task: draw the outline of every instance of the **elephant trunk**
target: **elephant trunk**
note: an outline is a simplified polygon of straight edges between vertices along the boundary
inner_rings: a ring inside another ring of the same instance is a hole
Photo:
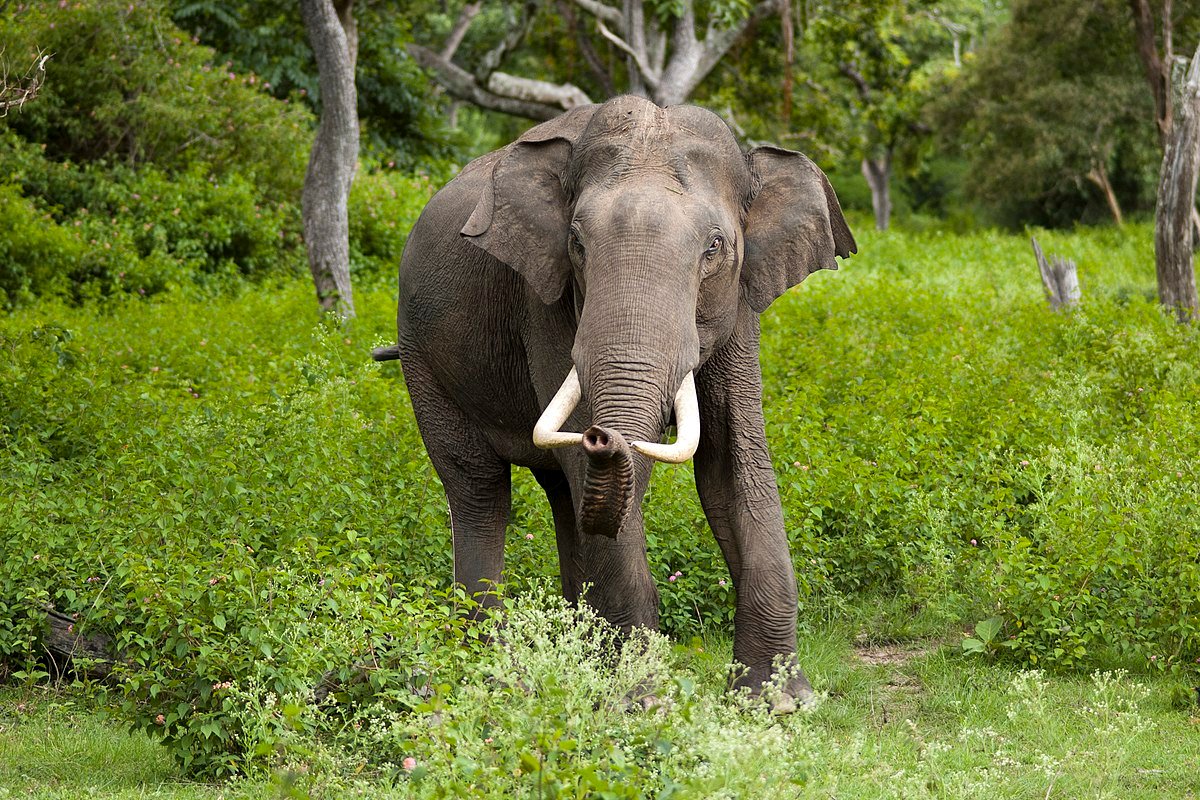
[[[624,437],[618,431],[594,425],[583,434],[581,446],[587,458],[584,488],[579,510],[578,525],[585,535],[600,535],[616,538],[633,504],[635,480],[632,450]]]

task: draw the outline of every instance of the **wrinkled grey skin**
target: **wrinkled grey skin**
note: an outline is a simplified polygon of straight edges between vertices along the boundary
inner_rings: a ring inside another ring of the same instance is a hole
[[[628,447],[633,440],[659,442],[672,418],[672,399],[688,371],[695,370],[702,439],[694,460],[697,488],[706,515],[727,562],[737,594],[734,658],[747,668],[736,682],[756,692],[771,678],[774,658],[795,659],[797,592],[762,416],[758,315],[788,287],[856,250],[833,191],[822,172],[801,154],[763,146],[743,155],[728,127],[712,113],[689,105],[662,109],[640,98],[622,97],[597,106],[580,107],[526,132],[516,143],[473,162],[432,199],[409,236],[400,271],[398,346],[376,356],[399,354],[423,440],[447,493],[452,519],[455,579],[475,593],[502,579],[504,532],[510,511],[510,464],[530,468],[549,498],[555,523],[563,592],[573,602],[587,583],[586,601],[617,626],[657,628],[658,593],[648,570],[641,504],[654,463]],[[580,377],[583,399],[562,430],[588,432],[582,445],[547,451],[534,448],[530,431],[574,364]],[[812,692],[799,670],[785,687],[790,699],[804,701]]]

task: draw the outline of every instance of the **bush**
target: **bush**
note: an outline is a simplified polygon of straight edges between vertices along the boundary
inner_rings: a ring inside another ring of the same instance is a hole
[[[54,53],[45,87],[37,100],[5,118],[0,137],[0,183],[6,224],[0,246],[10,257],[0,264],[0,307],[11,307],[42,295],[62,296],[76,302],[117,293],[155,294],[168,288],[197,285],[203,290],[297,269],[302,263],[298,202],[313,125],[307,111],[266,95],[255,75],[240,75],[212,64],[213,52],[197,45],[169,22],[160,3],[130,4],[106,1],[19,5],[3,26],[10,54],[42,48]]]
[[[260,80],[254,74],[240,75],[214,60],[213,50],[198,45],[171,22],[160,0],[132,4],[115,0],[73,1],[60,3],[23,3],[8,15],[0,31],[9,58],[24,58],[42,50],[53,54],[42,91],[35,101],[4,119],[4,125],[26,140],[44,145],[46,158],[56,162],[121,164],[134,169],[150,162],[166,172],[184,171],[196,164],[207,164],[218,175],[234,172],[255,180],[275,200],[298,195],[310,141],[311,117],[304,108],[278,101],[263,92]]]
[[[122,649],[121,681],[109,694],[134,725],[162,735],[192,770],[206,775],[261,769],[328,745],[380,770],[411,752],[444,766],[456,730],[483,739],[481,716],[456,702],[482,704],[473,681],[508,657],[466,645],[456,609],[470,605],[449,590],[452,557],[444,496],[426,458],[395,364],[370,365],[369,346],[394,336],[392,289],[359,292],[359,319],[345,330],[319,326],[309,284],[299,281],[216,300],[168,297],[72,308],[45,300],[0,318],[0,506],[0,663],[21,681],[38,679],[43,606],[77,615],[79,631],[113,634]],[[1079,259],[1085,304],[1073,314],[1047,310],[1024,237],[861,233],[862,252],[839,274],[820,273],[779,300],[764,318],[765,414],[801,591],[801,624],[810,629],[865,605],[864,634],[879,640],[977,628],[968,651],[1066,670],[1123,664],[1195,677],[1200,553],[1195,535],[1200,428],[1191,399],[1200,392],[1195,329],[1178,325],[1152,301],[1151,230],[1135,226],[1127,237],[1108,231],[1039,235],[1046,249]],[[661,591],[663,629],[677,638],[728,636],[734,599],[725,568],[699,509],[689,466],[659,467],[645,506],[650,565]],[[518,469],[507,552],[508,592],[519,599],[557,573],[550,515],[537,483]],[[369,175],[358,203],[381,211],[363,253],[386,254],[401,234],[380,222],[412,213],[402,177]],[[449,767],[461,780],[523,767],[519,748],[487,761],[483,749]],[[614,752],[587,751],[601,786],[631,780]],[[547,724],[541,770],[579,763]],[[415,733],[433,710],[462,726]],[[537,716],[536,699],[513,697],[502,711]],[[4,213],[33,215],[10,190]],[[339,688],[322,704],[314,694],[326,677]]]

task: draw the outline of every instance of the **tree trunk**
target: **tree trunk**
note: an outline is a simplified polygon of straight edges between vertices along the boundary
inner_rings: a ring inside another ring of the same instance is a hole
[[[106,679],[111,671],[115,658],[112,638],[102,633],[93,633],[82,637],[76,630],[76,619],[59,612],[52,606],[46,606],[46,621],[42,642],[52,675],[56,680],[68,675],[84,676],[96,679]]]
[[[793,98],[794,90],[793,72],[795,51],[794,46],[794,29],[792,15],[791,0],[784,0],[781,4],[780,12],[784,47],[784,70],[782,90],[783,94],[783,107],[782,120],[784,124],[790,126],[793,107]]]
[[[1175,117],[1164,151],[1157,200],[1155,226],[1156,269],[1160,301],[1174,312],[1181,322],[1191,320],[1196,312],[1198,303],[1194,269],[1193,242],[1193,219],[1198,173],[1200,169],[1200,46],[1192,59],[1176,100]]]
[[[886,152],[883,156],[876,158],[865,157],[862,161],[862,172],[870,188],[872,195],[872,202],[877,230],[884,231],[889,227],[891,210],[890,189],[890,180],[891,154]]]
[[[1156,39],[1154,15],[1150,7],[1149,0],[1129,0],[1134,23],[1136,52],[1143,68],[1155,105],[1156,122],[1160,143],[1165,145],[1173,126],[1173,113],[1170,77],[1170,63],[1173,57],[1172,46],[1172,23],[1171,0],[1165,0],[1162,19],[1164,55],[1160,55]]]
[[[357,33],[352,14],[353,0],[300,0],[301,11],[318,67],[321,105],[320,121],[311,154],[302,195],[303,228],[309,263],[321,309],[336,312],[343,319],[355,316],[349,271],[348,197],[356,168],[359,143],[355,80]]]

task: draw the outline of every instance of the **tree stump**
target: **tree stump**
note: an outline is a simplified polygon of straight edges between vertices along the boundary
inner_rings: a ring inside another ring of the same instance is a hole
[[[1069,309],[1079,304],[1081,293],[1076,264],[1072,260],[1052,255],[1048,261],[1035,237],[1031,237],[1031,242],[1047,299],[1052,309],[1056,311],[1063,308]]]

